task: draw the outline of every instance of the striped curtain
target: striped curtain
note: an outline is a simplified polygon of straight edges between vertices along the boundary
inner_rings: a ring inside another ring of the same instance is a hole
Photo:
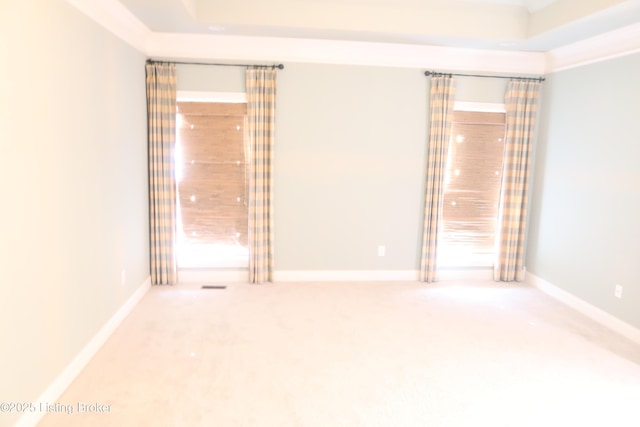
[[[423,236],[419,280],[423,282],[436,282],[437,262],[437,245],[443,208],[443,201],[444,181],[450,136],[452,115],[455,96],[455,80],[449,76],[431,77],[430,102],[429,137],[428,146]]]
[[[175,122],[176,110],[176,69],[174,64],[148,63],[146,67],[147,106],[148,123],[149,187],[151,280],[153,284],[175,284],[177,280],[177,267],[175,250],[176,232],[176,185],[174,171],[174,152],[176,136]]]
[[[275,105],[277,72],[274,68],[258,67],[249,67],[245,74],[246,81],[248,125],[250,160],[249,199],[249,279],[251,283],[273,282],[273,230],[272,207],[272,159],[275,130]]]
[[[506,130],[502,185],[501,189],[496,238],[497,248],[496,261],[494,265],[494,281],[519,281],[524,279],[524,252],[527,210],[527,199],[530,159],[533,142],[533,136],[537,112],[537,103],[541,86],[539,81],[512,80],[509,84],[505,97],[506,117]]]

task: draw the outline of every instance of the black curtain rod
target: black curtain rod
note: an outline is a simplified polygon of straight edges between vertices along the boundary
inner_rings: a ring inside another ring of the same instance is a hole
[[[525,80],[530,80],[542,82],[545,81],[545,77],[525,77],[507,76],[485,75],[464,74],[448,73],[444,73],[432,71],[425,71],[425,76],[433,76],[437,77],[442,76],[463,76],[468,77],[491,78],[500,78],[504,79]]]
[[[254,64],[242,64],[220,63],[211,63],[191,62],[169,61],[161,61],[149,59],[146,62],[150,64],[157,63],[168,63],[186,65],[192,65],[215,66],[223,66],[246,67],[253,67],[251,66],[260,67],[266,67],[277,68],[281,70],[285,68],[283,64],[266,65]]]

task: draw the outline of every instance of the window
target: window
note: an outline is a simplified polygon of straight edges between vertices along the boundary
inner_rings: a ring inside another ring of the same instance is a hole
[[[177,255],[179,268],[246,267],[248,262],[248,210],[247,206],[248,188],[245,128],[246,118],[246,102],[187,102],[179,99],[177,105],[176,127],[177,131],[176,163],[178,240]]]
[[[445,179],[444,194],[443,219],[438,250],[438,262],[440,266],[492,266],[495,249],[495,235],[502,173],[505,127],[505,112],[464,111],[457,105],[453,114],[453,118]]]

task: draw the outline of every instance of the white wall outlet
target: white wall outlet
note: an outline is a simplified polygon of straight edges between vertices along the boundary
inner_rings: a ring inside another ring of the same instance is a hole
[[[121,284],[122,286],[126,285],[126,270],[123,269],[121,272]]]
[[[622,294],[623,288],[621,285],[617,284],[615,286],[614,295],[615,297],[620,299],[622,298]]]
[[[379,245],[378,248],[378,256],[383,257],[385,256],[386,250],[385,246],[383,245]]]

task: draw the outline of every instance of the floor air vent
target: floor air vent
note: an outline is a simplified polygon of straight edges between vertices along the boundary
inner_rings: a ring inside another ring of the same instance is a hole
[[[226,286],[222,285],[204,285],[203,284],[202,289],[226,289]]]

